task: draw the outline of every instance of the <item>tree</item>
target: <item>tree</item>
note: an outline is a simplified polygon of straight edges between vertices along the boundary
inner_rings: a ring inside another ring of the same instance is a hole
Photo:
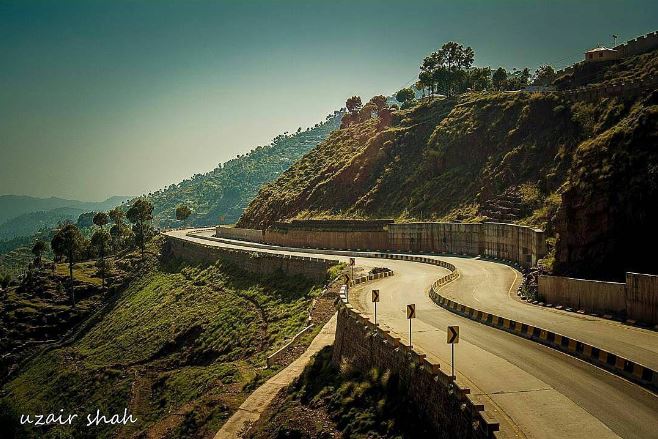
[[[362,107],[358,114],[358,120],[359,122],[363,122],[372,118],[373,114],[377,114],[377,107],[374,103],[370,102],[367,103],[367,104]]]
[[[184,221],[190,216],[192,212],[190,208],[186,205],[179,205],[176,209],[175,213],[177,221]]]
[[[349,98],[348,98],[346,102],[346,107],[349,112],[352,113],[358,112],[361,108],[362,106],[362,102],[360,97],[358,96],[353,96]]]
[[[548,65],[541,65],[535,72],[533,81],[533,85],[540,86],[547,86],[551,85],[556,78],[556,73],[552,66]]]
[[[84,239],[77,226],[73,224],[68,224],[56,232],[51,242],[52,251],[57,255],[64,255],[68,258],[70,283],[70,291],[72,306],[75,307],[75,298],[73,284],[73,265],[78,254],[82,251],[84,244]]]
[[[419,80],[423,86],[423,87],[427,89],[430,97],[434,95],[435,83],[434,78],[436,75],[436,71],[439,66],[440,62],[438,52],[434,52],[424,58],[420,68]]]
[[[498,90],[502,90],[505,86],[507,79],[507,74],[506,70],[501,67],[500,67],[493,73],[492,78],[492,83],[494,87]]]
[[[91,247],[94,249],[96,254],[100,257],[100,269],[102,284],[102,288],[105,289],[106,269],[107,268],[106,263],[105,257],[106,249],[111,240],[110,234],[103,228],[101,227],[95,231],[91,238]]]
[[[98,212],[93,218],[93,223],[97,226],[101,228],[102,228],[109,223],[109,217],[107,213],[103,212]]]
[[[115,223],[113,224],[122,224],[125,217],[125,214],[123,210],[119,207],[116,207],[108,212],[108,215],[110,219]]]
[[[525,68],[522,70],[513,69],[512,73],[507,75],[507,78],[505,82],[505,89],[510,90],[518,90],[523,88],[527,86],[530,76],[529,68]]]
[[[465,82],[465,88],[469,88],[475,91],[482,91],[490,89],[492,84],[491,75],[492,75],[490,67],[485,67],[479,68],[475,67],[468,70],[466,75]]]
[[[381,111],[382,109],[387,108],[387,100],[385,96],[381,95],[377,95],[373,97],[372,97],[368,104],[371,104],[375,106],[377,112]]]
[[[83,228],[90,227],[93,225],[93,219],[96,214],[96,212],[91,211],[93,212],[87,212],[83,213],[78,217],[77,221],[77,225],[79,228]]]
[[[35,266],[40,266],[42,257],[46,249],[46,245],[44,241],[40,239],[38,239],[33,246],[31,252],[34,254],[35,258]]]
[[[458,92],[462,91],[458,86],[463,80],[467,71],[472,65],[474,61],[474,50],[470,47],[465,47],[458,43],[454,42],[447,42],[437,52],[433,52],[424,59],[420,67],[419,79],[422,84],[429,89],[430,97],[436,92],[441,92],[447,96],[451,96]]]
[[[102,288],[105,289],[106,267],[106,259],[105,261],[106,250],[111,240],[111,236],[103,227],[109,223],[109,217],[107,213],[103,212],[99,212],[93,217],[93,222],[98,228],[91,237],[91,247],[100,258],[100,267],[102,284]]]
[[[150,202],[143,198],[138,198],[133,204],[126,213],[126,216],[133,225],[133,231],[135,235],[135,243],[139,246],[141,251],[142,261],[144,260],[145,245],[150,236],[151,231],[150,222],[153,218],[153,206]]]
[[[397,101],[401,103],[403,108],[408,107],[411,102],[415,99],[415,92],[410,88],[403,88],[396,93],[395,97]]]
[[[531,75],[529,69],[526,67],[520,72],[519,77],[521,86],[524,87],[528,85]]]
[[[111,242],[112,248],[115,253],[121,248],[122,239],[127,233],[127,229],[124,222],[125,213],[120,207],[116,207],[108,212],[108,217],[113,221],[113,225],[110,229]]]

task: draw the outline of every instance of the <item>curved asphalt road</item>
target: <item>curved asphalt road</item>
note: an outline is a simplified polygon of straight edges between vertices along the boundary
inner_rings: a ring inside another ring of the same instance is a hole
[[[658,331],[635,327],[602,318],[528,304],[520,300],[516,295],[516,288],[521,280],[520,273],[512,268],[503,264],[471,258],[441,257],[441,259],[453,263],[461,273],[460,278],[444,287],[441,291],[442,295],[474,308],[504,317],[553,331],[569,337],[617,354],[658,371]]]
[[[658,396],[634,384],[582,361],[531,341],[463,318],[435,305],[426,294],[430,284],[448,271],[439,267],[414,262],[356,257],[357,266],[385,266],[395,270],[395,276],[369,283],[353,289],[350,298],[356,308],[367,314],[373,310],[367,293],[373,288],[380,288],[381,300],[378,306],[378,322],[408,341],[408,324],[405,313],[405,304],[416,303],[417,317],[413,322],[413,343],[416,349],[427,354],[429,359],[439,362],[444,371],[450,371],[450,350],[445,341],[447,324],[459,324],[461,329],[460,342],[456,347],[456,372],[458,381],[469,387],[501,424],[501,437],[561,438],[607,438],[616,437],[639,438],[658,438]],[[513,299],[519,272],[501,264],[469,258],[441,257],[457,266],[463,276],[447,286],[441,293],[477,308],[557,331],[586,342],[592,342],[556,327],[556,322],[568,330],[593,327],[585,333],[594,338],[598,327],[602,328],[601,337],[614,346],[645,355],[650,361],[657,350],[655,333],[625,326],[621,329],[636,330],[653,345],[643,347],[626,333],[619,342],[614,335],[622,325],[584,316],[531,306]],[[169,231],[170,235],[205,244],[237,248],[251,248],[256,250],[346,260],[348,252],[300,249],[290,250],[265,249],[262,245],[236,241],[220,242],[208,239],[213,231],[202,231],[197,238],[186,236],[187,231]],[[593,344],[606,347],[595,338]]]

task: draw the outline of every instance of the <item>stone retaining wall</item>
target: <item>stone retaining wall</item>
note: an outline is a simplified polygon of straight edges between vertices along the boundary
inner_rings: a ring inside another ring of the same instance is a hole
[[[309,257],[282,255],[264,252],[231,249],[194,242],[166,235],[167,242],[165,251],[171,256],[197,262],[213,263],[219,260],[231,263],[248,272],[259,274],[269,274],[279,271],[292,275],[299,274],[318,282],[325,280],[329,267],[338,264],[338,260],[332,260]]]
[[[410,402],[418,413],[427,423],[427,428],[432,431],[432,438],[493,438],[499,427],[497,422],[484,410],[484,406],[470,396],[470,390],[460,385],[449,375],[441,371],[439,364],[428,361],[424,355],[403,344],[401,340],[375,326],[369,319],[352,308],[343,295],[339,305],[335,343],[332,361],[338,366],[343,367],[348,366],[366,373],[375,367],[383,372],[387,371],[400,378],[400,388],[405,394],[401,395]]]

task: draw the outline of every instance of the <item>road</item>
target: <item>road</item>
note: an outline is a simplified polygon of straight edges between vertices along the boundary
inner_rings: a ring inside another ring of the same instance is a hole
[[[445,286],[441,291],[442,295],[474,308],[555,332],[614,353],[658,371],[658,332],[628,325],[602,318],[528,304],[520,300],[516,295],[516,287],[521,280],[519,272],[504,264],[472,258],[440,257],[440,259],[453,263],[461,273],[461,277],[456,281]]]
[[[373,288],[381,289],[381,301],[378,306],[378,321],[404,340],[408,340],[408,324],[405,313],[405,304],[416,303],[417,311],[413,334],[414,347],[440,363],[443,370],[450,370],[450,352],[445,340],[446,326],[457,323],[461,329],[461,339],[456,350],[456,378],[473,391],[500,423],[502,437],[557,438],[580,438],[587,436],[594,438],[658,438],[658,396],[621,378],[575,358],[525,339],[463,318],[435,305],[427,295],[428,286],[437,278],[447,273],[445,269],[431,265],[405,261],[376,259],[360,256],[355,261],[360,267],[385,266],[395,271],[395,276],[352,289],[350,300],[356,308],[368,315],[372,310],[368,292]],[[531,318],[543,319],[550,324],[555,319],[569,328],[594,323],[604,328],[605,339],[617,346],[624,346],[632,352],[645,352],[632,341],[616,342],[611,334],[615,332],[616,325],[602,325],[601,319],[585,320],[580,316],[532,306],[514,301],[513,297],[519,274],[514,270],[501,264],[469,258],[442,258],[457,266],[462,273],[460,279],[446,287],[443,293],[480,308],[500,306],[502,315],[513,317],[508,311],[524,314],[518,319],[532,324]],[[228,243],[208,240],[211,231],[204,232],[205,238],[187,237],[185,231],[174,231],[172,235],[201,243],[227,247],[256,249],[263,251],[347,260],[349,253],[301,249],[266,249],[256,244],[235,242]],[[647,350],[649,359],[656,348]]]

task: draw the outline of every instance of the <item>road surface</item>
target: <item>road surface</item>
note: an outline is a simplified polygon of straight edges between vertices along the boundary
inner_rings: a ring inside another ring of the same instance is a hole
[[[448,273],[445,269],[432,265],[405,261],[376,259],[360,256],[368,253],[359,253],[355,263],[364,266],[385,266],[395,271],[395,276],[353,288],[349,299],[356,308],[367,314],[373,311],[368,292],[373,288],[380,288],[381,300],[378,306],[378,321],[404,340],[408,340],[408,323],[405,312],[406,304],[415,302],[417,318],[414,322],[413,346],[440,363],[444,372],[450,369],[450,352],[445,340],[446,326],[457,323],[461,328],[460,341],[456,350],[456,373],[459,381],[471,389],[500,423],[502,437],[557,438],[614,438],[658,438],[658,395],[590,364],[526,339],[468,320],[439,307],[429,299],[427,291],[432,281]],[[441,257],[457,266],[462,274],[460,278],[446,287],[441,293],[485,311],[499,310],[501,315],[540,326],[604,347],[596,338],[595,331],[601,330],[600,338],[612,345],[643,356],[648,361],[655,361],[656,339],[653,331],[637,330],[642,336],[636,340],[626,332],[617,340],[620,325],[598,319],[536,307],[515,301],[513,297],[519,278],[518,272],[501,264],[469,258]],[[267,249],[256,243],[209,241],[212,231],[206,231],[197,237],[186,236],[186,231],[173,231],[171,235],[206,244],[237,248],[249,248],[268,252],[332,258],[347,261],[349,252],[300,249]],[[581,327],[595,328],[587,331],[592,340],[570,334],[566,330],[579,331]],[[650,346],[640,346],[646,338]]]

